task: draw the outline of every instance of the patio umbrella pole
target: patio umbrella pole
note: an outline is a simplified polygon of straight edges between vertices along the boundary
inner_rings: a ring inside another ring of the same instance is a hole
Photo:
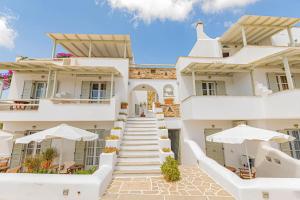
[[[59,160],[59,166],[58,171],[60,174],[61,169],[62,159],[63,145],[63,139],[61,139],[60,153]]]
[[[247,162],[249,173],[249,178],[252,179],[252,178],[251,175],[252,177],[250,162],[249,163],[249,158],[247,148],[246,141],[244,144],[246,155]]]

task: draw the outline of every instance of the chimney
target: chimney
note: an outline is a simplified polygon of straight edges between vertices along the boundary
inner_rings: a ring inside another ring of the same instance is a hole
[[[197,40],[204,39],[209,39],[209,38],[204,31],[204,25],[202,21],[200,21],[196,22]]]

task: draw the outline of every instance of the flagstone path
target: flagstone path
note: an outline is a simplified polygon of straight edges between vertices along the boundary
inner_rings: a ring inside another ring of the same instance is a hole
[[[162,177],[153,177],[115,178],[101,199],[102,200],[171,200],[233,200],[235,199],[205,173],[196,166],[189,167],[187,166],[180,166],[181,176],[182,177],[180,181],[173,183],[169,183],[165,181]]]

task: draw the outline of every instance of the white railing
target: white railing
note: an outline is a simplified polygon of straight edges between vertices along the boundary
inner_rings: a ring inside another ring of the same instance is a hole
[[[112,99],[74,99],[58,98],[54,98],[50,100],[55,104],[89,104],[93,103],[98,104],[96,103],[101,104],[110,104],[111,100]]]
[[[39,99],[14,99],[10,100],[0,100],[0,111],[3,110],[15,110],[19,111],[30,110],[38,110],[39,104]]]

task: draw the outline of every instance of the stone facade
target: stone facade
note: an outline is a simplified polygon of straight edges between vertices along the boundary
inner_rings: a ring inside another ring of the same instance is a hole
[[[133,67],[129,68],[129,78],[132,79],[172,79],[176,80],[176,69],[174,68],[144,68],[136,67]]]
[[[165,104],[160,106],[163,108],[163,112],[165,117],[174,117],[179,118],[180,116],[180,104]]]

